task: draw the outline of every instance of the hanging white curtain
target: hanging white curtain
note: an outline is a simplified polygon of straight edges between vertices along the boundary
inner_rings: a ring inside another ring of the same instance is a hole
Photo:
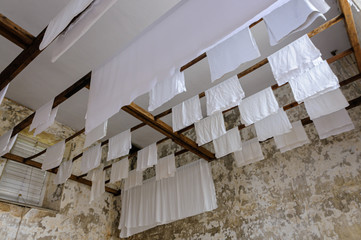
[[[309,139],[301,122],[302,121],[297,121],[293,123],[292,124],[292,128],[290,132],[282,135],[274,136],[274,140],[278,149],[280,149],[280,152],[283,153],[285,152],[304,145],[310,143]]]
[[[109,139],[107,161],[121,157],[129,154],[129,150],[132,148],[131,137],[131,133],[130,129],[116,135]]]
[[[88,177],[90,178],[92,182],[90,198],[90,203],[91,203],[101,197],[105,192],[105,171],[103,170],[104,166],[102,165],[101,164],[98,168],[94,169],[90,172],[88,173]]]
[[[128,176],[124,181],[124,191],[125,191],[134,187],[142,185],[143,179],[143,171],[131,170],[133,171],[129,171]]]
[[[129,161],[127,156],[126,158],[112,164],[111,170],[110,183],[114,183],[126,178],[128,178],[129,165]]]
[[[157,181],[153,178],[147,181],[142,185],[122,192],[122,199],[121,216],[119,228],[121,230],[120,237],[125,238],[158,225],[164,224],[205,212],[214,210],[217,206],[215,190],[210,168],[207,162],[203,160],[198,161],[188,164],[177,169],[174,177],[164,179]]]
[[[60,164],[56,177],[54,179],[54,184],[61,184],[65,183],[67,179],[71,176],[72,170],[73,161],[71,160],[67,161],[66,161]]]
[[[47,129],[52,125],[54,124],[57,114],[59,106],[58,106],[51,110],[49,119],[44,123],[43,123],[36,127],[35,131],[34,132],[34,136],[35,136],[41,133]]]
[[[91,170],[98,167],[100,165],[101,159],[102,148],[100,143],[97,144],[84,151],[82,156],[81,163],[81,169],[82,173],[87,173]]]
[[[155,166],[156,176],[156,180],[158,181],[162,179],[170,177],[174,177],[175,171],[176,171],[175,160],[175,155],[173,154],[171,154],[167,156],[159,159],[158,162],[159,163]]]
[[[41,169],[43,170],[47,170],[52,169],[59,166],[62,161],[64,152],[65,150],[65,140],[63,140],[57,143],[52,146],[48,147],[45,153],[45,158]]]
[[[200,101],[198,95],[195,96],[179,104],[172,108],[172,125],[173,131],[178,131],[186,127],[187,127],[203,118],[202,113]]]
[[[1,90],[0,93],[0,104],[1,104],[6,94],[7,90],[9,86],[9,85],[10,84],[6,85],[6,87]]]
[[[221,136],[226,133],[226,132],[223,115],[222,112],[218,112],[214,114],[199,121],[195,123],[195,128],[197,140],[196,140],[198,145],[202,145],[211,141]]]
[[[257,162],[264,159],[264,156],[258,139],[257,137],[250,140],[246,141],[242,143],[242,149],[239,151],[234,152],[234,156],[236,164],[237,167],[241,167],[249,164]]]
[[[145,169],[157,164],[158,157],[157,156],[157,147],[156,143],[154,143],[142,149],[137,152],[137,171],[141,171],[145,170]]]
[[[83,148],[84,149],[92,145],[92,144],[106,136],[107,128],[107,126],[108,120],[106,121],[97,127],[93,129],[93,130],[86,134],[85,139],[84,145]]]
[[[42,106],[38,109],[36,111],[34,117],[30,126],[30,131],[45,123],[49,120],[51,113],[54,100],[53,98],[52,100]]]
[[[231,153],[242,149],[242,144],[240,134],[238,127],[236,127],[232,129],[227,131],[226,134],[223,135],[213,141],[213,143],[215,151],[216,158],[220,158],[227,155]]]

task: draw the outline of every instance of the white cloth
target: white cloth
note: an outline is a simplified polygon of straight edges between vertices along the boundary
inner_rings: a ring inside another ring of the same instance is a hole
[[[41,170],[47,170],[52,169],[59,166],[62,161],[64,152],[65,150],[65,140],[63,140],[57,143],[52,146],[48,147],[45,153],[45,157],[42,166]]]
[[[321,56],[321,52],[317,49],[309,38],[307,34],[306,34],[268,57],[268,61],[272,70],[273,75],[279,86],[283,85],[283,84],[307,71],[322,62]]]
[[[57,174],[55,178],[54,179],[54,184],[61,184],[65,183],[67,179],[71,176],[72,170],[73,161],[71,160],[64,162],[59,166]]]
[[[215,152],[216,158],[220,158],[227,155],[228,154],[242,149],[242,144],[240,134],[238,128],[239,127],[236,127],[232,129],[227,131],[226,134],[223,135],[213,141]]]
[[[101,197],[105,192],[105,176],[106,174],[104,170],[103,171],[104,166],[103,165],[99,165],[101,166],[97,168],[92,170],[88,175],[92,182],[90,198],[90,203],[91,203]]]
[[[9,83],[7,86],[3,88],[0,92],[0,104],[1,104],[6,94],[7,90],[9,86]]]
[[[242,100],[245,96],[244,92],[237,76],[234,76],[226,80],[219,84],[205,91],[207,111],[207,115],[209,116],[216,112],[222,111],[238,105]]]
[[[292,126],[289,120],[285,111],[281,108],[277,113],[272,114],[265,118],[259,121],[254,124],[255,128],[259,141],[263,141],[269,138],[287,133],[291,131]]]
[[[125,178],[124,185],[124,191],[125,191],[134,187],[142,185],[143,181],[143,172],[141,171],[131,170],[133,171],[129,171],[128,176],[128,178]]]
[[[149,93],[149,106],[147,110],[152,111],[159,107],[170,100],[177,95],[181,93],[186,91],[185,81],[184,76],[184,72],[176,71],[172,77],[171,78],[160,81],[157,82],[157,83],[152,89]]]
[[[270,86],[269,87],[246,98],[241,102],[239,106],[239,110],[241,115],[241,122],[247,126],[252,124],[263,119],[268,116],[278,111],[279,107],[278,103]]]
[[[107,126],[108,120],[106,121],[97,127],[93,129],[93,130],[86,134],[85,139],[84,145],[83,148],[84,149],[92,145],[92,144],[106,136],[107,130]]]
[[[310,143],[309,139],[301,122],[302,121],[299,121],[292,123],[292,128],[290,132],[282,135],[274,136],[274,140],[278,149],[280,149],[281,153],[282,153],[304,145]]]
[[[186,127],[187,127],[203,118],[202,113],[201,105],[200,103],[199,96],[197,95],[179,104],[172,108],[172,125],[173,131],[178,131]]]
[[[129,150],[132,148],[131,137],[131,133],[130,129],[116,135],[109,139],[107,161],[121,157],[129,154]]]
[[[152,167],[152,166],[157,164],[157,147],[156,143],[154,143],[142,149],[137,152],[137,166],[136,170],[138,171],[142,171],[146,169],[147,168]]]
[[[6,147],[5,150],[0,152],[0,157],[8,153],[9,153],[13,146],[16,141],[18,135],[17,133],[14,137],[10,138],[9,142]]]
[[[13,130],[14,129],[12,129],[8,131],[2,135],[1,134],[0,141],[0,152],[5,152],[9,144]]]
[[[49,120],[44,123],[37,126],[34,132],[34,136],[35,136],[41,133],[46,130],[52,125],[54,124],[57,114],[59,106],[58,106],[51,110]]]
[[[304,103],[308,114],[310,117],[310,119],[314,119],[337,111],[347,107],[349,104],[340,89],[337,89],[332,91],[325,93],[313,98],[305,99]]]
[[[115,4],[118,0],[94,0],[94,2],[82,13],[80,17],[79,17],[63,32],[55,39],[52,45],[52,62],[54,62],[74,44],[78,40],[94,25],[98,19],[102,17],[105,12]]]
[[[245,28],[237,33],[231,37],[220,43],[211,49],[206,52],[210,70],[212,82],[220,78],[225,74],[234,70],[238,67],[243,63],[250,61],[259,57],[260,55],[257,45],[249,28]]]
[[[74,17],[75,17],[91,4],[92,0],[71,0],[56,16],[56,17],[52,19],[46,29],[46,31],[41,43],[40,44],[39,49],[42,50],[46,47],[65,29],[69,24]]]
[[[195,123],[195,128],[197,140],[197,145],[202,145],[211,141],[221,136],[226,133],[226,132],[223,115],[222,112],[218,112],[214,114],[199,121]]]
[[[30,131],[31,131],[35,128],[36,128],[45,123],[49,120],[51,113],[54,100],[53,98],[52,100],[42,106],[38,109],[36,111],[34,117],[30,126]]]
[[[122,106],[130,104],[137,97],[150,91],[158,82],[172,77],[176,70],[199,55],[253,23],[289,0],[256,0],[247,2],[236,0],[225,1],[213,0],[202,0],[194,1],[186,0],[179,3],[149,27],[138,37],[102,66],[92,71],[92,76],[89,95],[85,131],[88,132],[118,112]]]
[[[127,157],[125,158],[112,164],[111,170],[110,183],[114,183],[126,178],[128,178],[129,165],[129,161]]]
[[[154,178],[147,180],[140,186],[122,192],[122,197],[121,216],[119,226],[120,231],[121,229],[120,237],[124,238],[151,228],[155,226],[172,222],[181,219],[216,209],[217,207],[216,193],[209,164],[203,160],[199,160],[178,168],[174,177],[162,179],[158,181]]]
[[[323,14],[327,12],[330,8],[324,0],[292,0],[280,7],[281,8],[276,9],[269,14],[263,18],[267,28],[270,40],[270,44],[274,45],[285,38],[293,33],[300,31],[308,27],[314,22],[316,18],[321,17],[325,20],[327,20]]]
[[[339,88],[339,82],[335,74],[334,74],[326,61],[323,62],[316,66],[312,68],[308,71],[297,77],[289,81],[295,100],[300,103],[306,99],[311,97],[315,97],[319,95],[335,89]]]
[[[81,163],[81,170],[83,174],[86,173],[87,173],[91,170],[98,167],[100,165],[101,159],[102,148],[100,143],[99,143],[84,151],[82,156]]]
[[[328,137],[340,134],[354,129],[355,128],[353,123],[346,109],[342,109],[338,111],[315,119],[313,121],[317,131],[320,138],[320,139],[324,139]]]
[[[158,162],[159,163],[155,166],[156,176],[156,180],[158,181],[162,179],[170,177],[174,177],[174,175],[176,171],[175,159],[175,155],[173,154],[171,154],[167,156],[159,159]]]
[[[253,138],[253,139],[246,141],[242,143],[242,150],[234,152],[235,161],[237,167],[241,167],[249,164],[257,162],[264,159],[264,156],[258,138]]]

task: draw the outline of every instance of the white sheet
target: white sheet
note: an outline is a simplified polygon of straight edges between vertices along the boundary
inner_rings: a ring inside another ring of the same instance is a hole
[[[276,136],[274,136],[274,138],[277,148],[280,149],[281,153],[282,153],[304,145],[310,143],[309,139],[301,122],[302,121],[292,122],[292,128],[290,132],[282,135]]]
[[[324,0],[292,0],[285,4],[281,7],[273,11],[267,15],[263,18],[267,27],[269,35],[271,46],[276,44],[293,33],[300,31],[308,27],[314,22],[316,18],[321,17],[325,20],[327,20],[323,14],[327,12],[330,8]]]
[[[284,110],[282,108],[276,113],[272,114],[265,118],[259,121],[254,124],[255,128],[259,141],[263,141],[269,138],[287,133],[291,131],[292,126]]]
[[[13,137],[11,137],[5,149],[5,150],[0,152],[0,157],[8,153],[9,153],[13,146],[16,141],[18,134],[17,134]]]
[[[58,171],[56,176],[54,179],[54,184],[61,184],[65,183],[67,179],[71,176],[72,170],[73,161],[71,160],[61,163],[58,169]]]
[[[163,81],[158,81],[156,85],[153,87],[149,93],[149,106],[147,110],[152,111],[159,107],[170,100],[177,95],[181,93],[186,91],[185,81],[184,76],[184,72],[180,72],[178,69],[171,78],[162,80]]]
[[[320,138],[320,139],[324,139],[328,137],[340,134],[354,129],[355,128],[353,123],[346,109],[342,109],[338,111],[315,119],[313,121]]]
[[[30,131],[31,131],[35,128],[36,128],[45,123],[49,120],[51,113],[54,100],[54,98],[47,103],[42,106],[38,109],[36,111],[34,117],[30,126]]]
[[[156,143],[154,143],[142,149],[137,152],[137,166],[136,170],[138,171],[142,171],[157,164],[157,158],[158,160],[157,153],[157,147]]]
[[[101,159],[101,153],[102,151],[101,144],[99,143],[95,145],[84,151],[82,156],[81,163],[81,170],[83,174],[86,173],[87,173],[91,170],[98,167],[100,165]]]
[[[214,114],[199,121],[195,123],[195,128],[197,140],[197,145],[202,145],[211,141],[221,136],[226,133],[226,132],[223,115],[222,112],[218,112]]]
[[[1,134],[0,141],[0,152],[5,152],[10,141],[13,130],[14,129],[10,129],[10,130],[6,132],[2,135]]]
[[[229,154],[233,152],[238,151],[242,149],[242,144],[240,134],[238,127],[236,127],[229,130],[223,135],[213,141],[213,143],[215,151],[216,158],[220,158]]]
[[[321,56],[321,52],[317,49],[309,38],[307,34],[306,34],[268,57],[268,60],[273,73],[273,75],[279,86],[283,85],[290,80],[298,76],[312,68],[322,62]]]
[[[241,122],[247,126],[252,124],[263,119],[268,116],[278,111],[279,107],[278,103],[270,86],[269,87],[261,91],[246,98],[241,102],[239,106],[239,110],[241,115]]]
[[[257,45],[255,41],[249,28],[245,28],[237,33],[231,37],[220,43],[211,49],[207,51],[207,57],[209,65],[211,76],[212,82],[220,78],[225,74],[234,70],[238,67],[243,63],[250,61],[259,57],[260,53]]]
[[[3,88],[0,92],[0,104],[1,104],[6,94],[7,90],[9,86],[9,83],[7,86]]]
[[[107,126],[108,120],[106,121],[97,127],[95,128],[87,134],[86,133],[84,145],[83,148],[84,149],[90,146],[94,143],[106,136],[107,130]]]
[[[159,159],[157,165],[155,165],[156,176],[156,180],[158,181],[162,179],[170,177],[174,177],[176,170],[175,159],[175,155],[173,154],[171,154],[167,156]]]
[[[239,104],[245,96],[244,92],[237,76],[234,76],[226,80],[219,84],[205,91],[206,101],[207,105],[207,114],[208,116],[220,111],[226,110]]]
[[[42,170],[47,170],[52,169],[59,166],[60,165],[62,161],[65,148],[65,140],[63,140],[57,143],[52,146],[48,147],[45,153],[45,156],[44,161],[42,165]]]
[[[51,126],[54,124],[57,114],[59,106],[58,106],[51,110],[49,120],[44,123],[37,126],[34,132],[34,136],[35,136],[41,133],[46,130]]]
[[[258,138],[253,138],[253,139],[246,141],[242,143],[242,150],[234,152],[235,161],[237,167],[241,167],[249,164],[257,162],[264,159],[264,156],[262,152],[261,146],[259,142]]]
[[[89,171],[88,178],[89,176],[92,182],[90,198],[90,203],[91,203],[95,200],[99,199],[105,192],[105,171],[103,170],[104,166],[102,165],[101,164],[98,168],[94,169],[90,172]]]
[[[122,106],[130,104],[135,98],[150,91],[158,81],[162,81],[171,77],[177,69],[214,46],[263,17],[274,9],[282,5],[290,0],[256,0],[247,2],[236,0],[223,1],[215,0],[200,0],[196,1],[184,0],[153,24],[128,46],[113,57],[102,66],[92,71],[92,76],[88,104],[85,132],[88,132],[118,112]]]
[[[142,171],[132,170],[133,171],[129,171],[128,176],[129,177],[125,179],[124,184],[124,191],[125,191],[134,187],[142,185],[143,181],[143,173]]]
[[[131,137],[131,133],[130,129],[116,135],[109,139],[107,161],[121,157],[129,154],[129,150],[132,148]]]
[[[112,164],[111,170],[110,183],[114,183],[126,178],[128,178],[129,165],[129,161],[127,156],[126,158]]]
[[[179,104],[172,108],[172,127],[174,132],[182,129],[189,126],[194,123],[202,119],[203,118],[202,113],[200,101],[198,95],[195,96]]]

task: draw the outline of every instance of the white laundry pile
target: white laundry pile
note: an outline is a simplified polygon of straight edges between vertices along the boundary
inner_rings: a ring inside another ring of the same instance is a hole
[[[241,150],[234,152],[235,161],[237,167],[241,167],[249,164],[257,162],[264,159],[264,157],[262,151],[261,146],[257,137],[250,140],[246,141],[242,143],[242,150]]]
[[[107,126],[108,120],[106,121],[97,127],[93,129],[93,130],[86,134],[85,139],[84,145],[83,148],[84,149],[90,146],[94,143],[106,136],[107,128]]]
[[[156,175],[156,180],[158,181],[162,179],[170,177],[174,177],[174,175],[176,171],[175,159],[175,155],[173,154],[168,155],[168,156],[158,159],[158,163],[155,167]]]
[[[274,136],[274,138],[277,148],[280,149],[281,153],[282,153],[304,145],[310,143],[309,139],[301,122],[302,121],[299,121],[292,123],[292,128],[290,132],[282,135]]]
[[[195,123],[195,128],[197,140],[196,140],[198,145],[202,145],[211,141],[221,136],[226,133],[226,132],[223,115],[222,112],[218,112],[214,114],[199,121]]]
[[[215,150],[215,154],[217,158],[220,158],[227,155],[231,153],[242,149],[242,144],[240,134],[238,127],[236,127],[229,130],[223,135],[213,141],[213,143]]]
[[[41,169],[43,170],[47,170],[52,169],[59,166],[62,161],[65,149],[65,140],[63,140],[57,143],[52,146],[48,147],[45,153],[45,158]]]
[[[195,96],[179,104],[172,108],[172,125],[173,131],[178,131],[186,127],[187,127],[203,118],[202,113],[200,101],[198,95]]]
[[[127,157],[125,158],[112,164],[111,170],[110,183],[114,183],[120,181],[120,180],[128,178],[129,165],[129,161]]]
[[[131,141],[131,133],[130,129],[116,135],[109,139],[107,161],[121,157],[129,154],[129,150],[130,150],[132,146]]]
[[[156,143],[154,143],[142,149],[137,152],[137,166],[136,170],[138,171],[142,171],[157,164],[158,157],[157,152],[157,147]]]
[[[71,176],[72,170],[73,161],[71,160],[67,161],[66,161],[60,164],[56,177],[54,179],[54,184],[61,184],[65,183],[67,179]]]
[[[125,191],[134,187],[142,185],[143,181],[143,171],[131,170],[133,171],[129,171],[128,176],[128,178],[125,178],[124,183],[124,191]]]
[[[91,170],[98,167],[100,165],[101,159],[102,148],[100,143],[97,144],[91,147],[84,151],[82,156],[81,163],[81,170],[83,174],[86,173],[87,173]]]
[[[105,171],[103,170],[104,166],[102,165],[98,166],[100,167],[94,169],[87,174],[88,178],[90,178],[92,182],[90,198],[90,203],[91,203],[101,197],[105,192]]]

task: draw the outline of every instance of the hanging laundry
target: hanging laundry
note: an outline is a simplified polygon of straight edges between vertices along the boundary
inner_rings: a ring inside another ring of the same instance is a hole
[[[7,86],[3,88],[0,92],[0,104],[1,104],[6,94],[7,90],[9,86],[9,83]]]
[[[207,115],[209,116],[216,112],[222,111],[238,105],[242,100],[246,96],[242,88],[237,76],[233,76],[233,77],[205,91],[207,107]]]
[[[305,29],[309,26],[319,17],[326,19],[324,15],[330,8],[324,0],[291,0],[282,6],[274,10],[270,13],[262,18],[265,23],[268,31],[270,42],[272,46],[294,33]]]
[[[355,128],[353,123],[346,109],[342,109],[340,110],[335,112],[315,119],[313,119],[314,124],[320,138],[321,139],[323,139],[349,131],[354,129]]]
[[[110,183],[114,183],[126,178],[128,178],[129,165],[129,161],[127,157],[125,158],[112,164],[111,170]]]
[[[54,145],[47,148],[45,155],[45,158],[41,169],[43,170],[47,170],[52,169],[59,166],[62,161],[65,148],[65,140],[62,140]]]
[[[276,142],[277,149],[280,149],[281,153],[282,153],[304,145],[310,143],[309,139],[301,122],[302,121],[298,121],[293,123],[292,124],[292,128],[290,132],[282,135],[274,136],[275,144]]]
[[[197,140],[197,145],[202,145],[211,141],[221,136],[226,133],[226,132],[223,115],[222,112],[218,112],[214,114],[199,121],[195,123],[195,128]]]
[[[129,171],[128,176],[129,177],[125,179],[124,184],[124,191],[125,191],[134,187],[142,185],[143,179],[143,171],[131,170],[133,171]]]
[[[0,151],[0,157],[10,152],[16,141],[18,134],[14,135],[16,136],[11,137],[5,149],[6,150]],[[1,143],[1,138],[0,141]]]
[[[246,141],[242,143],[242,150],[234,152],[235,161],[237,167],[241,167],[249,164],[257,162],[264,159],[264,156],[262,152],[261,146],[257,137],[250,140]]]
[[[46,130],[52,125],[54,124],[55,120],[58,110],[59,106],[58,106],[51,110],[49,119],[45,123],[41,124],[37,127],[36,128],[34,132],[34,136],[35,136],[41,133]]]
[[[131,137],[131,133],[130,129],[116,135],[109,139],[107,161],[121,157],[129,154],[129,150],[132,148]]]
[[[252,124],[258,121],[263,119],[271,114],[278,112],[279,107],[278,103],[270,86],[269,87],[261,91],[246,98],[241,102],[239,106],[239,110],[241,115],[241,122],[247,126]]]
[[[182,129],[189,126],[194,123],[202,119],[203,118],[199,96],[197,95],[179,104],[172,108],[172,127],[174,132]]]
[[[156,180],[158,181],[165,178],[174,177],[176,170],[175,159],[175,155],[173,154],[168,155],[168,156],[158,159],[158,163],[155,167],[156,175]]]
[[[98,167],[100,165],[101,159],[102,148],[100,143],[97,144],[84,151],[82,156],[81,163],[81,170],[83,174],[86,173],[87,173],[91,170]]]
[[[213,143],[215,151],[216,158],[220,158],[229,154],[233,152],[238,151],[242,149],[242,144],[240,134],[238,127],[236,127],[229,130],[223,135],[213,141]]]
[[[157,164],[157,147],[156,143],[154,143],[142,149],[137,152],[137,166],[136,170],[138,171],[142,171]]]
[[[65,183],[67,179],[71,176],[72,170],[73,161],[71,160],[67,161],[66,161],[60,164],[56,177],[54,179],[54,184],[61,184]]]
[[[225,74],[234,70],[240,66],[241,64],[255,59],[259,57],[260,55],[256,42],[249,28],[247,27],[225,40],[206,52],[210,70],[212,82],[220,78]]]
[[[97,127],[95,128],[87,134],[86,133],[84,145],[83,148],[84,149],[92,145],[92,144],[106,136],[107,128],[107,126],[108,120],[106,121]]]
[[[271,68],[273,74],[275,79],[279,86],[280,86],[286,83],[290,80],[298,76],[321,63],[322,62],[321,53],[314,45],[306,34],[278,51],[274,53],[267,58]]]
[[[181,93],[186,91],[184,75],[184,72],[180,72],[178,69],[170,79],[166,79],[162,81],[157,82],[157,83],[153,89],[149,92],[149,106],[147,110],[152,111],[159,107],[170,100],[177,95]]]
[[[255,128],[259,141],[263,141],[269,138],[287,133],[291,131],[292,126],[289,120],[285,111],[281,108],[282,109],[279,109],[277,113],[272,114],[265,118],[259,121],[254,124]]]
[[[6,151],[10,141],[11,141],[11,137],[13,130],[14,129],[12,129],[8,131],[2,135],[1,134],[0,141],[0,152],[4,152]]]
[[[30,131],[31,131],[35,128],[36,128],[45,123],[49,120],[51,113],[54,100],[53,98],[52,100],[42,106],[38,109],[36,111],[34,117],[30,126]]]
[[[105,171],[102,169],[104,168],[103,164],[97,168],[88,173],[88,178],[90,178],[92,182],[90,198],[90,203],[91,203],[101,197],[105,192]]]

